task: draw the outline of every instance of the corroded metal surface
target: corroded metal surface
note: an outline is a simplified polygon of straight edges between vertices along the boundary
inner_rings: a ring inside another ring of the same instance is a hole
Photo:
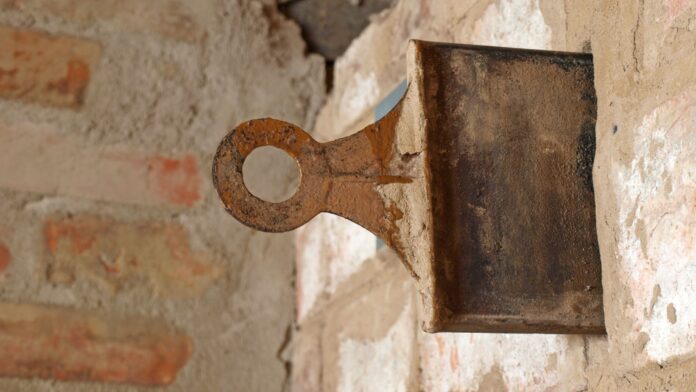
[[[356,222],[380,237],[391,247],[399,251],[401,246],[395,236],[395,226],[400,216],[400,211],[384,200],[376,190],[376,186],[392,183],[408,183],[412,180],[400,170],[409,157],[397,157],[393,150],[394,122],[400,113],[396,109],[380,121],[351,136],[324,144],[318,143],[303,130],[289,123],[273,119],[261,119],[248,121],[238,126],[224,138],[219,147],[213,165],[213,176],[214,184],[228,212],[244,224],[259,230],[271,232],[283,232],[299,227],[321,212],[334,213]],[[277,203],[266,202],[251,194],[244,184],[242,173],[244,159],[256,148],[267,145],[280,148],[296,159],[300,167],[301,181],[297,192],[288,200]]]
[[[424,328],[429,331],[536,332],[547,333],[604,333],[601,274],[595,226],[592,172],[596,108],[591,55],[430,43],[414,40],[409,52],[409,87],[405,99],[382,120],[349,137],[320,145],[295,125],[272,119],[252,120],[237,127],[221,142],[213,166],[213,179],[227,210],[243,223],[260,230],[276,232],[294,229],[321,212],[330,212],[348,218],[375,233],[397,252],[416,281],[423,300]],[[268,203],[248,193],[242,178],[243,159],[255,148],[266,145],[282,148],[299,162],[302,183],[295,195],[283,203]]]
[[[423,50],[425,113],[427,120],[428,150],[434,229],[435,295],[444,299],[440,328],[446,330],[565,332],[603,332],[600,261],[595,229],[594,202],[591,173],[594,154],[595,102],[591,56],[514,50],[436,46],[425,46]]]

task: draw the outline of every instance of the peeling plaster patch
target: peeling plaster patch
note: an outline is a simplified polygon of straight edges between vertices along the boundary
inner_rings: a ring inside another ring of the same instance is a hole
[[[359,269],[364,261],[375,254],[376,248],[376,237],[371,233],[357,224],[340,217],[329,214],[320,214],[307,224],[297,229],[297,269],[298,273],[297,292],[297,302],[298,320],[302,320],[307,316],[322,294],[334,294],[340,285]]]
[[[645,317],[647,318],[651,318],[654,310],[655,305],[661,294],[661,290],[659,285],[655,285],[653,289],[653,295],[650,304],[649,308],[645,310]]]
[[[677,316],[676,309],[672,303],[670,303],[667,307],[667,317],[670,323],[675,324],[677,320]]]
[[[633,134],[634,158],[627,167],[616,161],[612,167],[620,219],[617,251],[623,280],[634,302],[633,315],[635,340],[642,332],[649,336],[645,348],[649,360],[664,362],[675,356],[696,353],[696,307],[692,305],[696,290],[696,90],[663,104],[644,118]],[[659,295],[654,295],[654,288],[659,284]]]
[[[493,392],[508,391],[509,389],[505,383],[502,372],[498,367],[494,365],[488,373],[484,375],[479,383],[477,392]]]
[[[564,390],[581,390],[587,386],[582,373],[585,365],[582,340],[577,340],[573,345],[571,340],[580,338],[557,335],[482,334],[459,333],[440,333],[435,335],[422,334],[420,344],[423,389],[432,392],[459,390],[475,390],[486,384],[486,376],[497,370],[509,390],[516,391],[545,391],[552,388],[560,388]],[[457,369],[451,369],[452,355],[456,356]]]
[[[341,97],[339,109],[341,117],[348,119],[345,123],[350,123],[356,120],[375,105],[380,97],[380,91],[378,82],[375,74],[371,72],[365,75],[357,71],[346,87]]]
[[[341,340],[339,351],[339,360],[340,378],[337,391],[383,391],[406,392],[410,369],[410,364],[408,358],[411,358],[415,333],[413,322],[414,312],[412,304],[409,300],[395,323],[384,338],[372,341],[366,341],[350,339]]]
[[[647,344],[650,339],[648,335],[644,332],[640,332],[638,336],[638,347],[640,352],[641,352],[646,349],[645,348]]]
[[[550,27],[546,24],[542,13],[540,9],[538,0],[502,0],[497,4],[492,4],[486,9],[482,18],[475,23],[472,42],[476,44],[534,49],[551,49],[552,33]]]

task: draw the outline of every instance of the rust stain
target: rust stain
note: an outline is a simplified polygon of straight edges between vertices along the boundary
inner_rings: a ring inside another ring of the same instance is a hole
[[[397,174],[399,171],[394,163],[404,160],[395,152],[395,142],[396,128],[401,112],[401,101],[395,108],[378,122],[366,127],[361,132],[368,138],[373,161],[378,165],[379,173],[376,178],[375,185],[394,184],[405,184],[412,183],[413,179],[409,176]],[[382,215],[387,224],[383,232],[376,233],[392,247],[397,253],[413,278],[419,281],[420,277],[416,273],[410,262],[405,258],[405,247],[401,239],[397,221],[403,218],[403,212],[394,204],[387,206],[386,201],[382,199],[383,209]],[[374,189],[375,194],[380,198],[379,193]]]
[[[392,157],[395,121],[391,115],[384,119],[387,122],[376,124],[363,130],[370,143],[373,154],[384,168],[391,161]]]
[[[394,144],[396,128],[400,113],[400,104],[398,106],[378,122],[367,127],[362,131],[368,139],[370,143],[371,150],[376,160],[380,166],[380,175],[385,176],[390,176],[390,164],[394,158]]]
[[[312,139],[308,134],[295,132],[295,130],[284,122],[269,118],[244,123],[237,127],[234,136],[234,143],[236,148],[243,157],[247,156],[255,149],[264,145],[270,145],[281,149],[293,157],[297,157],[301,152],[302,146],[307,144]]]

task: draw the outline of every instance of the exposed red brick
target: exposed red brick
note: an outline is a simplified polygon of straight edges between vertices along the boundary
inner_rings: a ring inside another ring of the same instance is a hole
[[[0,97],[19,99],[62,107],[79,108],[84,102],[84,97],[92,72],[100,56],[101,49],[95,42],[83,39],[60,36],[52,36],[41,32],[0,26],[0,88]]]
[[[200,191],[202,180],[196,157],[191,154],[170,157],[155,153],[122,147],[95,147],[87,145],[79,140],[52,131],[28,124],[11,126],[0,126],[0,187],[16,190],[46,194],[56,194],[91,199],[148,205],[193,206],[201,197]]]
[[[6,269],[11,262],[12,259],[10,251],[6,245],[0,241],[0,274],[2,274]]]
[[[48,279],[57,283],[67,283],[83,278],[92,280],[112,291],[120,290],[128,281],[137,284],[144,281],[150,282],[157,294],[174,297],[185,297],[199,294],[209,287],[222,273],[222,268],[210,254],[194,252],[190,247],[187,232],[179,224],[148,222],[129,223],[91,216],[79,216],[77,217],[48,219],[44,226],[44,237],[46,242]]]
[[[150,159],[151,169],[150,173],[155,190],[172,203],[182,205],[191,206],[200,198],[199,189],[201,180],[197,165],[197,160],[193,155],[189,154],[177,159],[160,156],[156,156]]]
[[[56,16],[72,22],[91,24],[99,22],[106,22],[128,31],[143,32],[152,32],[162,37],[185,42],[195,43],[205,38],[206,34],[191,6],[195,2],[188,2],[177,0],[149,0],[145,2],[138,0],[10,0],[5,2],[5,8],[18,9],[42,15]]]
[[[0,303],[0,376],[6,377],[43,378],[65,380],[131,383],[149,385],[165,385],[171,383],[191,355],[192,343],[189,337],[176,331],[159,321],[133,317],[119,318],[54,306]]]

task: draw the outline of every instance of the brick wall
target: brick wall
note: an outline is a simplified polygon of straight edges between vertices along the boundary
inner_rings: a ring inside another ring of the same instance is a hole
[[[696,174],[696,56],[696,3],[685,1],[626,2],[617,0],[573,1],[519,0],[416,1],[400,0],[392,9],[381,13],[335,64],[334,89],[318,117],[314,135],[322,142],[345,136],[373,121],[373,110],[404,79],[407,38],[453,42],[594,53],[598,100],[597,153],[594,169],[598,230],[602,260],[607,337],[544,335],[422,333],[419,327],[418,300],[408,275],[388,249],[373,254],[372,237],[361,228],[337,217],[318,217],[298,233],[297,286],[298,330],[294,351],[293,386],[300,391],[505,391],[540,391],[691,390],[696,383],[696,316],[692,302],[696,295]]]
[[[235,390],[282,390],[289,377],[285,352],[293,316],[292,284],[293,270],[292,236],[254,233],[225,214],[209,180],[211,160],[219,139],[236,124],[251,117],[276,116],[310,128],[324,91],[323,60],[307,55],[297,27],[280,16],[271,2],[245,1],[239,2],[159,0],[153,1],[0,0],[0,323],[0,391],[80,391],[141,390],[137,385],[169,385],[167,390],[190,391]],[[277,168],[275,188],[289,187],[289,167]],[[273,162],[265,162],[252,176],[261,176]]]

